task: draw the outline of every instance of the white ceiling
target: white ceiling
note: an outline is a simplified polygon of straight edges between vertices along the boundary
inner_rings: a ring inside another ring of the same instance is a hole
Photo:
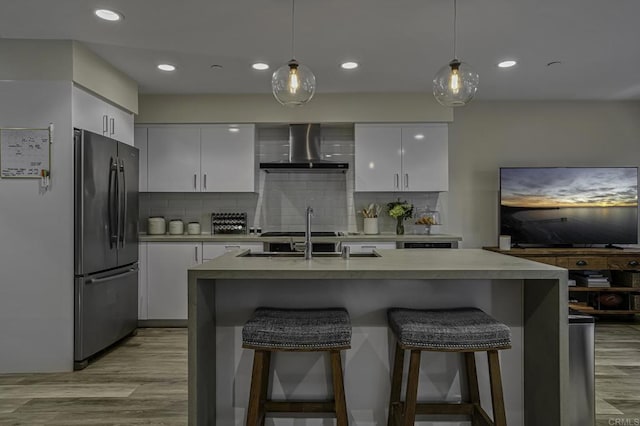
[[[0,0],[0,38],[72,39],[84,42],[89,48],[137,81],[141,93],[269,93],[271,73],[291,58],[291,0]],[[640,100],[640,0],[458,0],[458,57],[476,69],[481,77],[477,99]],[[312,69],[317,78],[317,92],[430,92],[433,75],[453,57],[453,0],[296,0],[296,58]],[[125,15],[124,21],[111,23],[97,19],[92,12],[97,7],[116,9]],[[519,65],[509,70],[498,69],[495,64],[504,58],[515,58]],[[157,71],[156,65],[163,62],[173,63],[179,68],[172,74]],[[348,73],[338,67],[345,60],[358,61],[361,67]],[[272,70],[260,72],[249,67],[255,61],[269,62]],[[562,61],[559,65],[547,66],[550,61]],[[223,69],[211,69],[212,64],[222,65]]]

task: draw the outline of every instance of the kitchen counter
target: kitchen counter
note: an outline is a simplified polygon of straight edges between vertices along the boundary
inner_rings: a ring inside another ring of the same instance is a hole
[[[157,235],[139,234],[139,242],[225,242],[229,241],[240,242],[287,242],[291,241],[291,237],[263,237],[258,235],[236,234],[218,234],[214,235],[210,234],[190,235]],[[398,235],[394,233],[384,233],[375,235],[353,234],[331,237],[313,237],[311,241],[318,242],[354,241],[371,242],[388,242],[405,241],[428,242],[457,242],[462,241],[461,237],[455,235],[443,234],[410,234]],[[303,241],[305,237],[294,237],[294,241]]]
[[[251,369],[251,352],[241,348],[241,327],[257,306],[310,307],[337,305],[346,307],[351,315],[353,327],[352,349],[345,352],[345,384],[350,418],[355,425],[384,424],[389,385],[389,363],[393,350],[386,323],[386,309],[392,306],[425,307],[477,306],[509,325],[513,336],[513,349],[501,352],[508,422],[511,426],[544,424],[550,426],[568,425],[568,375],[567,271],[561,268],[477,249],[379,250],[380,257],[353,257],[349,259],[318,257],[308,260],[286,257],[242,257],[240,253],[229,253],[189,270],[189,425],[238,424],[242,422],[248,396],[248,379]],[[435,397],[459,397],[459,373],[452,362],[437,358],[421,376],[421,392],[438,392]],[[307,385],[299,378],[309,376],[324,383],[323,362],[315,358],[303,360],[297,375],[287,376],[287,369],[296,369],[296,361],[288,358],[273,393],[288,395],[291,389],[304,392]],[[488,394],[488,383],[481,383],[482,394]],[[274,368],[279,372],[282,366],[276,362]]]

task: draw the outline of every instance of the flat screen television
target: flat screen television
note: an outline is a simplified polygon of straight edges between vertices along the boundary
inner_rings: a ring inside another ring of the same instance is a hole
[[[638,243],[638,167],[506,167],[500,169],[500,234],[511,236],[512,244],[523,246],[593,246]]]

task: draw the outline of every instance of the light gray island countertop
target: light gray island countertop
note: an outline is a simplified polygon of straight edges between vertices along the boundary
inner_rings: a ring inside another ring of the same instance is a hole
[[[380,257],[316,257],[310,260],[287,257],[244,257],[241,252],[230,253],[189,269],[189,425],[242,424],[248,397],[248,382],[251,370],[252,352],[241,348],[241,327],[257,306],[304,307],[343,306],[350,312],[353,328],[352,348],[345,353],[345,383],[350,424],[366,426],[386,423],[386,407],[388,399],[389,364],[393,350],[393,342],[386,326],[386,309],[393,306],[428,308],[476,306],[509,325],[512,331],[513,349],[501,351],[508,424],[512,426],[529,425],[564,426],[568,424],[568,361],[567,270],[514,257],[477,249],[413,249],[409,250],[379,250]],[[435,353],[436,358],[428,363],[419,388],[424,397],[459,401],[461,393],[455,355],[453,366]],[[308,375],[311,382],[325,374],[323,363],[308,359],[296,367],[295,360],[288,357],[285,364],[274,366],[279,378],[273,389],[274,397],[305,396],[306,383],[299,378]],[[286,372],[297,367],[299,371],[289,379]],[[481,380],[481,393],[487,395]]]

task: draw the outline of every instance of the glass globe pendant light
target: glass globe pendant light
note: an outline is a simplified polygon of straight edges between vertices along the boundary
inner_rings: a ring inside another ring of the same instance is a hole
[[[454,59],[438,71],[433,80],[433,92],[434,96],[439,103],[448,107],[454,107],[463,106],[470,102],[477,92],[479,81],[479,76],[471,66],[457,59],[456,50],[456,35],[457,7],[456,0],[454,0]]]
[[[286,106],[293,107],[302,105],[308,102],[314,96],[316,85],[316,80],[314,75],[310,69],[295,59],[294,50],[295,33],[294,28],[295,6],[295,0],[292,0],[291,48],[292,58],[289,62],[276,70],[272,76],[272,89],[274,96],[279,103]]]

